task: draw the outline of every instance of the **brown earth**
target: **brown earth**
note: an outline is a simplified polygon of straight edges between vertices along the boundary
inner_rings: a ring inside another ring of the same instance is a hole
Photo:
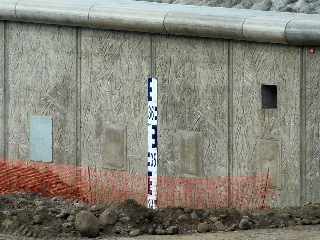
[[[157,235],[162,235],[185,234],[199,232],[227,232],[244,229],[282,228],[290,226],[309,225],[316,225],[320,223],[320,204],[310,204],[300,208],[266,209],[246,211],[241,211],[233,209],[208,209],[198,210],[179,208],[172,208],[153,210],[148,209],[138,204],[133,200],[129,200],[118,204],[100,205],[90,206],[80,202],[68,201],[58,198],[45,198],[35,194],[31,194],[17,193],[19,194],[6,195],[0,197],[0,233],[5,234],[38,238],[44,239],[49,238],[58,238],[81,237],[80,231],[79,221],[83,223],[86,228],[96,227],[97,232],[94,236],[106,237],[107,236],[136,236],[144,234]],[[93,224],[92,219],[88,222],[80,218],[80,212],[85,212],[93,217],[97,224]],[[81,231],[85,237],[87,230]],[[74,220],[78,218],[78,222]]]

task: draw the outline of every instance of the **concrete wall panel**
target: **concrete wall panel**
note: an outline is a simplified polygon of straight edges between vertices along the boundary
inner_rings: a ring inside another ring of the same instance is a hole
[[[320,70],[319,72],[320,61],[319,48],[317,48],[315,54],[310,54],[306,48],[305,51],[305,72],[306,100],[306,110],[306,150],[305,175],[305,201],[318,202],[320,201],[320,132],[320,107],[319,109],[320,96],[319,92],[320,86],[319,77],[320,79]]]
[[[75,163],[76,140],[76,30],[70,28],[31,24],[9,23],[8,26],[7,46],[8,56],[7,66],[8,72],[8,89],[8,131],[8,159],[12,160],[21,159],[30,159],[30,119],[32,115],[41,116],[49,116],[53,118],[53,141],[54,139],[53,154],[54,162],[59,163]]]
[[[151,64],[151,53],[150,36],[146,34],[140,34],[120,32],[89,30],[82,30],[82,49],[81,53],[82,57],[81,69],[81,134],[82,164],[110,169],[126,170],[127,169],[133,172],[145,174],[147,168],[146,164],[147,148],[147,81]],[[126,141],[126,146],[122,149],[127,152],[120,153],[120,148],[111,147],[117,142],[124,144]],[[106,148],[114,153],[106,153]],[[123,161],[123,163],[115,163],[118,161]],[[126,136],[121,135],[126,132]]]
[[[198,176],[227,176],[228,172],[228,100],[228,70],[228,43],[224,41],[209,40],[209,39],[158,36],[155,40],[155,50],[156,74],[158,83],[159,133],[159,175]],[[196,145],[195,141],[200,141]]]
[[[0,21],[0,160],[3,159],[4,159],[4,146],[5,142],[4,135],[4,118],[5,116],[4,109],[5,111],[4,102],[4,61],[5,63],[4,58],[5,57],[4,50],[5,43],[4,32],[4,22]]]
[[[300,183],[300,78],[300,57],[298,48],[275,45],[267,45],[251,43],[238,42],[234,42],[232,47],[233,57],[233,144],[233,165],[232,174],[235,176],[250,176],[258,174],[262,174],[267,175],[268,169],[276,190],[280,190],[280,197],[275,204],[286,205],[299,205]],[[277,97],[278,104],[277,109],[263,109],[261,101],[261,84],[277,85],[278,96]]]

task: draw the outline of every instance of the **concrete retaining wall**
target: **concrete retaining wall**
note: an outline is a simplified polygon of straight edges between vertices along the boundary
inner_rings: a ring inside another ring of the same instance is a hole
[[[320,201],[319,157],[320,153],[319,121],[320,115],[318,85],[320,57],[317,52],[312,55],[307,48],[282,45],[199,38],[168,36],[144,33],[136,33],[3,21],[0,25],[0,157],[11,160],[30,160],[30,122],[32,116],[48,116],[53,118],[53,162],[126,171],[131,173],[146,174],[147,130],[147,78],[154,75],[159,81],[159,175],[193,178],[203,178],[223,176],[254,176],[260,174],[270,174],[274,190],[281,194],[269,204],[276,206],[299,205],[306,201]],[[261,109],[261,84],[276,84],[278,88],[278,109]]]

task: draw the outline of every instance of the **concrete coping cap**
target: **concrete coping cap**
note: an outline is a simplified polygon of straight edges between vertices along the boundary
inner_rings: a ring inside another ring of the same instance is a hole
[[[320,16],[315,14],[304,14],[238,9],[170,4],[129,0],[11,0],[0,0],[0,19],[2,20],[74,26],[111,30],[116,30],[176,35],[241,40],[259,42],[289,44],[289,45],[320,46]]]

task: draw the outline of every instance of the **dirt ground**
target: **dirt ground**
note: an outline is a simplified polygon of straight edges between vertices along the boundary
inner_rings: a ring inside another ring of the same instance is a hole
[[[309,204],[303,207],[276,209],[244,210],[228,209],[205,209],[171,208],[152,210],[138,204],[133,199],[121,203],[105,204],[90,206],[78,201],[64,200],[58,197],[46,198],[37,194],[27,193],[19,193],[0,196],[0,234],[4,234],[2,239],[46,239],[50,240],[57,239],[81,239],[81,237],[89,237],[99,239],[126,239],[130,237],[138,237],[138,239],[179,239],[183,240],[200,239],[208,239],[212,236],[217,240],[227,239],[242,240],[260,239],[264,240],[281,239],[301,239],[297,237],[302,235],[304,239],[320,239],[320,204]]]
[[[132,239],[143,240],[214,240],[267,240],[320,240],[320,226],[300,226],[298,227],[282,229],[261,229],[242,231],[227,232],[209,233],[203,234],[181,235],[169,236],[145,235],[134,238],[124,237],[113,237],[115,236],[100,238],[98,239],[103,240],[128,240]],[[20,237],[0,234],[0,240],[33,240],[32,238]],[[89,240],[89,238],[74,238],[68,239],[62,238],[68,240]],[[61,240],[58,238],[53,238],[49,240]]]

